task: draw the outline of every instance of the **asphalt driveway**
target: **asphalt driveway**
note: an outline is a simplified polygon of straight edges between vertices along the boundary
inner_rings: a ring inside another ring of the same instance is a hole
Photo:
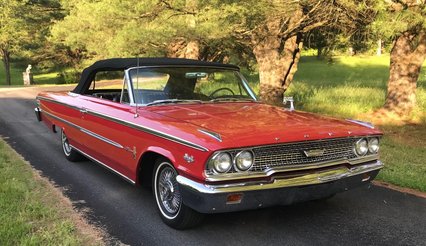
[[[135,187],[98,165],[89,161],[74,163],[68,162],[63,156],[60,145],[59,134],[54,134],[46,128],[44,124],[37,122],[34,114],[35,96],[39,90],[62,90],[68,87],[45,87],[37,88],[0,89],[0,135],[31,163],[33,167],[65,190],[65,195],[69,197],[79,209],[88,210],[89,218],[92,223],[104,227],[112,237],[125,244],[136,245],[426,245],[426,199],[375,186],[353,190],[338,195],[328,201],[318,202],[308,202],[294,205],[227,214],[209,215],[199,227],[185,231],[176,231],[163,224],[155,208],[152,194],[149,189]]]

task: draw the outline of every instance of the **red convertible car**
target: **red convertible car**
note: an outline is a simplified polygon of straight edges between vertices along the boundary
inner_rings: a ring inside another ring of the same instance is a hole
[[[265,104],[260,102],[237,66],[183,59],[153,58],[135,59],[111,59],[99,61],[84,70],[76,88],[70,92],[42,92],[37,97],[36,115],[54,132],[60,131],[64,156],[71,161],[81,160],[83,156],[100,164],[135,185],[152,185],[153,192],[160,215],[165,223],[174,228],[181,229],[197,225],[205,213],[218,213],[253,209],[331,197],[336,193],[364,185],[374,179],[383,165],[378,155],[381,132],[368,123],[352,120],[341,120]]]

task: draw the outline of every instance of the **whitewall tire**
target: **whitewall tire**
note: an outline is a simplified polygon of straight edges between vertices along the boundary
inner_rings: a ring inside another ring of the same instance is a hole
[[[171,163],[167,159],[161,158],[156,161],[153,173],[153,192],[160,215],[163,221],[172,228],[179,229],[186,229],[194,226],[198,224],[202,221],[203,215],[186,206],[183,202],[178,182],[176,180],[177,172]]]

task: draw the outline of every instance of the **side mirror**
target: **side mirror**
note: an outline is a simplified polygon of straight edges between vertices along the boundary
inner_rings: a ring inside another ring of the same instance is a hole
[[[290,107],[289,110],[291,111],[295,110],[294,105],[294,101],[293,97],[283,97],[283,104],[284,106],[288,104],[286,103],[290,103]]]

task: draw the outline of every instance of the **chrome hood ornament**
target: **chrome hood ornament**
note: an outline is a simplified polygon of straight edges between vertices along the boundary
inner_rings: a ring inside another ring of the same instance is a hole
[[[290,107],[289,109],[290,111],[294,111],[295,109],[294,105],[294,101],[293,97],[283,97],[283,105],[287,105],[288,101],[290,103]]]

